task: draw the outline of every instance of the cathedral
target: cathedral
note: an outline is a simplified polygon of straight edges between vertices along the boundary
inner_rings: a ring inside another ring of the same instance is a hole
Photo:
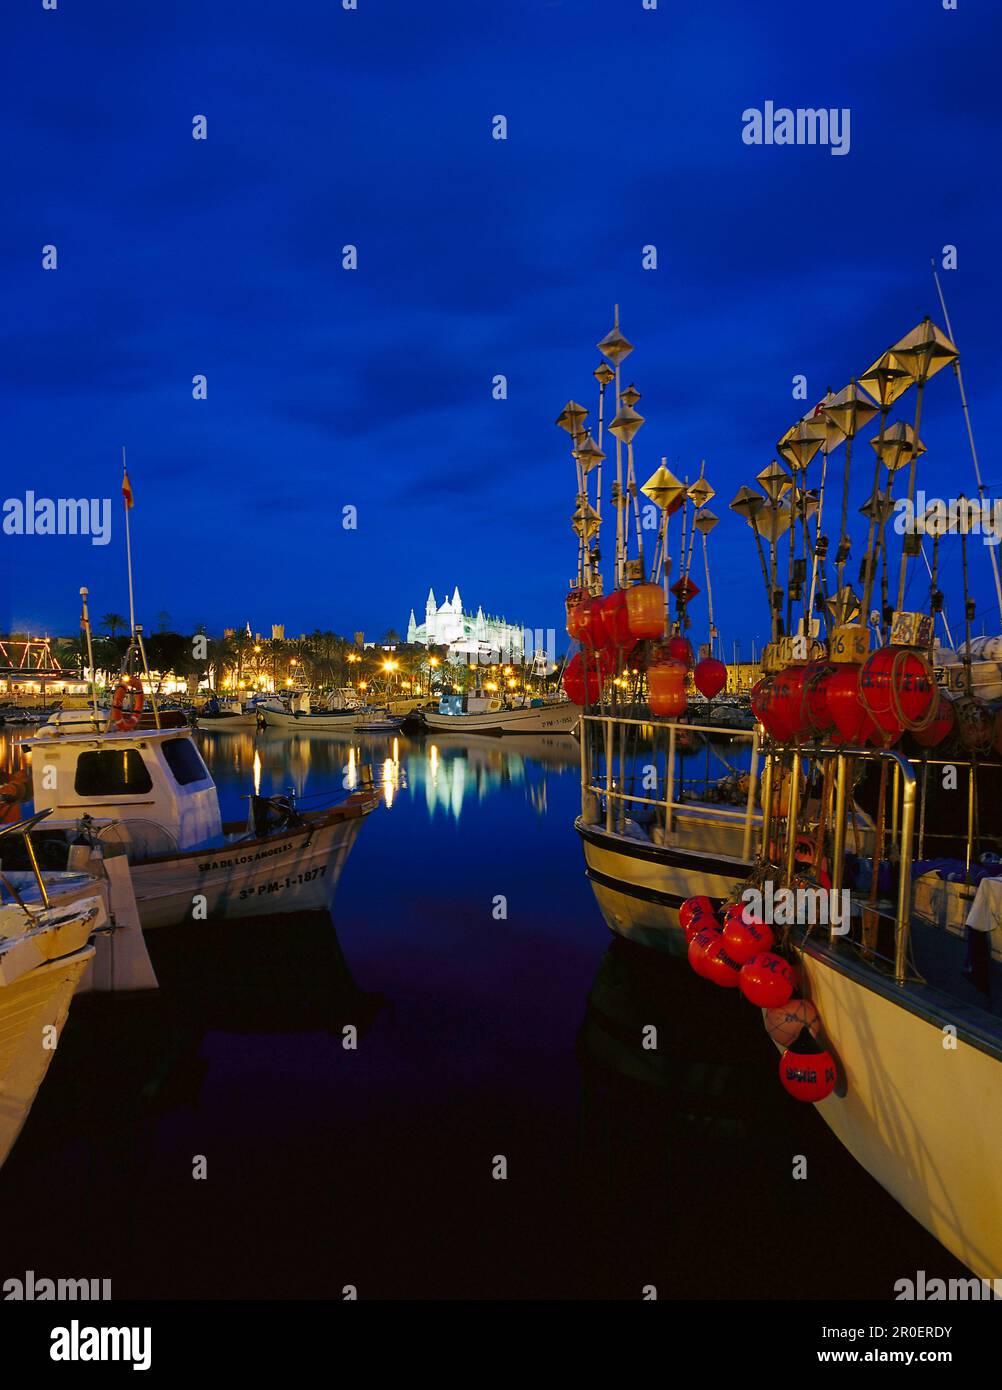
[[[523,655],[523,631],[521,626],[510,624],[504,619],[485,615],[481,606],[474,615],[464,612],[459,590],[456,586],[451,600],[447,598],[438,607],[434,592],[430,588],[425,607],[425,622],[418,626],[413,608],[409,618],[406,639],[409,644],[447,646],[449,660],[467,660],[471,657],[504,662],[520,662]]]

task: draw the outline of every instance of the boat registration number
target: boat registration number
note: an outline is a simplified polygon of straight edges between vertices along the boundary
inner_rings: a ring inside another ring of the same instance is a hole
[[[310,882],[325,875],[326,866],[321,866],[293,876],[288,876],[281,880],[272,881],[240,890],[239,897],[241,901],[249,898],[283,891],[293,886]]]

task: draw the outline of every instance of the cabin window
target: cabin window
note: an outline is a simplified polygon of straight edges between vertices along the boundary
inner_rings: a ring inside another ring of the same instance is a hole
[[[187,738],[176,738],[163,742],[162,750],[176,782],[183,786],[195,782],[210,780],[210,775],[193,742]]]
[[[77,796],[94,797],[105,797],[146,794],[152,789],[152,780],[139,750],[130,748],[118,750],[82,751],[77,761],[74,788]]]

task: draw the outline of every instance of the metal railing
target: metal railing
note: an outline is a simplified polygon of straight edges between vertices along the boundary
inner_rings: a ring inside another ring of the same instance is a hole
[[[692,803],[675,794],[677,764],[680,758],[692,755],[691,750],[679,749],[678,733],[708,735],[715,740],[729,739],[750,743],[751,749],[748,790],[743,808],[731,808],[714,803],[713,812],[727,822],[743,822],[742,859],[751,857],[756,809],[759,755],[761,734],[757,724],[752,730],[734,729],[718,725],[679,724],[675,721],[662,721],[652,716],[647,718],[625,717],[609,713],[595,714],[582,713],[581,762],[581,792],[583,806],[589,792],[605,799],[605,829],[611,833],[615,830],[615,810],[624,814],[627,806],[632,804],[652,806],[663,812],[666,832],[672,830],[675,816],[679,810],[692,811]],[[632,728],[668,731],[665,759],[665,797],[644,796],[621,789],[625,779],[623,750],[621,745],[619,788],[613,771],[615,729]],[[602,727],[605,779],[594,782],[591,775],[593,747],[588,735],[588,724]]]

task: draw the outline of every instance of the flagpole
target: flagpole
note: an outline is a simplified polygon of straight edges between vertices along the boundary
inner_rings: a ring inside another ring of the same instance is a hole
[[[129,513],[130,509],[129,500],[123,489],[123,500],[125,515],[125,527],[127,554],[128,582],[130,618],[130,633],[133,640],[135,639],[135,625],[133,583]],[[127,478],[126,463],[126,446],[122,444],[123,480]]]

